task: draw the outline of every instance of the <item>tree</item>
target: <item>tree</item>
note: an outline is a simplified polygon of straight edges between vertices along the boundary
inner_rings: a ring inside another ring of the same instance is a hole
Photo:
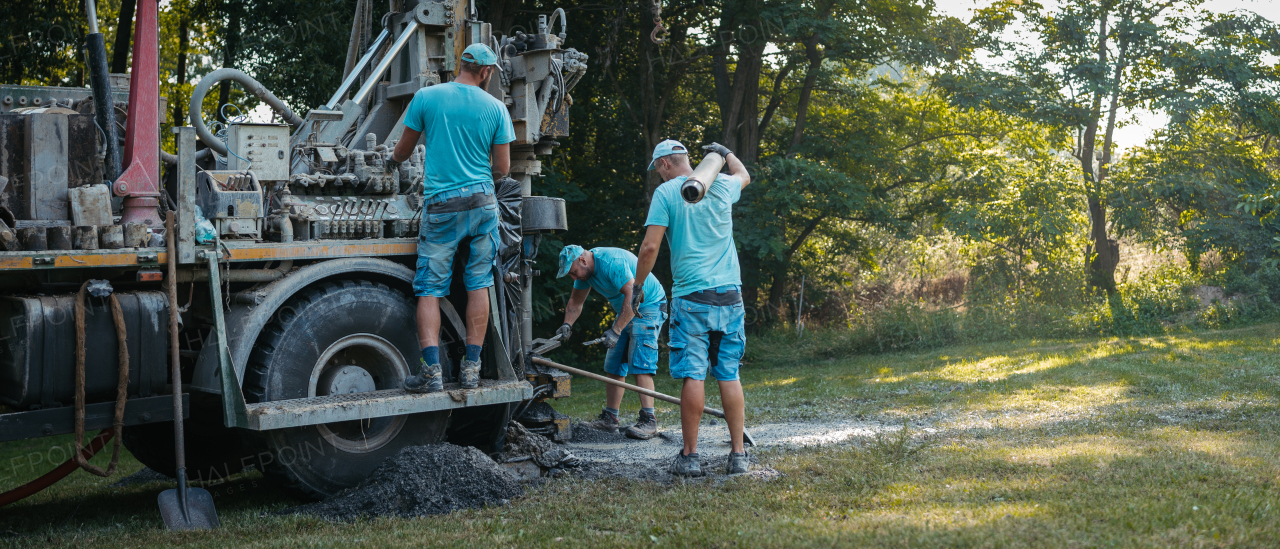
[[[945,214],[957,199],[968,197],[976,201],[983,190],[966,182],[977,167],[968,151],[986,141],[1000,136],[998,118],[985,113],[968,113],[951,107],[944,98],[914,78],[898,84],[882,79],[872,83],[858,77],[871,67],[854,62],[830,80],[822,82],[822,91],[813,95],[804,141],[789,154],[766,159],[761,180],[748,188],[736,209],[735,235],[746,256],[755,259],[755,273],[744,267],[744,277],[769,282],[767,301],[771,310],[779,312],[796,264],[793,259],[816,238],[831,236],[839,252],[856,254],[857,237],[848,231],[850,224],[901,231],[921,220]]]
[[[1109,233],[1107,180],[1114,153],[1114,132],[1124,114],[1138,108],[1168,111],[1176,121],[1208,105],[1228,101],[1258,101],[1265,93],[1255,86],[1275,76],[1257,57],[1243,52],[1275,49],[1274,24],[1245,15],[1213,16],[1199,8],[1203,0],[1170,0],[1158,3],[1147,0],[1067,0],[1054,10],[1032,1],[1002,0],[976,12],[972,22],[974,44],[990,55],[991,62],[972,55],[953,64],[937,78],[957,106],[979,106],[1019,115],[1069,132],[1075,136],[1073,151],[1083,180],[1090,223],[1090,247],[1086,250],[1090,286],[1110,293],[1115,290],[1115,269],[1119,261],[1119,246]],[[1273,43],[1249,37],[1259,32]]]
[[[1078,256],[1071,252],[1081,242],[1082,230],[1088,222],[1083,214],[1083,194],[1073,160],[1062,151],[1067,149],[1065,136],[1009,117],[997,124],[1010,130],[989,148],[974,148],[965,154],[970,174],[965,183],[970,189],[969,195],[955,200],[943,223],[968,244],[975,259],[970,270],[971,287],[982,287],[979,293],[1002,293],[1006,291],[1038,298],[1060,298],[1073,291],[1063,282],[1073,280],[1069,266]]]
[[[1270,196],[1280,184],[1279,155],[1273,142],[1275,136],[1259,130],[1228,109],[1218,107],[1158,133],[1144,146],[1133,151],[1118,163],[1115,175],[1115,227],[1118,235],[1135,237],[1160,247],[1181,250],[1192,268],[1199,270],[1201,254],[1217,250],[1228,264],[1249,272],[1278,259],[1275,239],[1280,233],[1275,218],[1277,205]]]
[[[36,10],[32,4],[20,2],[6,2],[0,5],[0,82],[28,85],[76,85],[84,82],[84,71],[79,51],[85,32],[84,11],[77,0],[58,0],[41,3]]]

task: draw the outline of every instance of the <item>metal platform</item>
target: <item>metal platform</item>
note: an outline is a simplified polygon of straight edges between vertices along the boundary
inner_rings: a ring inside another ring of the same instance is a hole
[[[248,428],[260,431],[434,411],[477,406],[518,402],[532,398],[533,387],[525,380],[505,381],[483,379],[477,389],[465,390],[455,383],[445,384],[444,392],[421,394],[408,393],[400,389],[258,403],[247,405]]]

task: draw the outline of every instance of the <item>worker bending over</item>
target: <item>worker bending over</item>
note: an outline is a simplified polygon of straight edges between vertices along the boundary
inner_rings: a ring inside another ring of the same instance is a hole
[[[440,299],[449,295],[454,255],[461,241],[470,237],[470,253],[465,270],[464,284],[467,292],[466,321],[466,355],[459,374],[462,388],[477,388],[480,374],[480,354],[487,329],[489,309],[488,288],[493,285],[493,269],[499,240],[498,217],[493,181],[506,175],[510,164],[509,143],[516,140],[511,120],[505,105],[484,91],[495,70],[497,55],[484,44],[471,44],[464,52],[454,81],[418,90],[404,115],[404,133],[396,145],[392,158],[396,164],[409,158],[422,135],[425,139],[424,209],[419,233],[417,267],[413,287],[418,300],[417,323],[422,354],[421,367],[403,385],[410,392],[434,392],[443,390],[439,347]]]
[[[608,300],[617,314],[615,321],[603,334],[603,342],[608,349],[603,367],[609,378],[624,382],[628,374],[634,374],[637,385],[653,391],[658,358],[658,335],[667,316],[666,292],[654,275],[648,275],[643,284],[645,299],[633,309],[632,294],[637,258],[628,250],[600,246],[587,252],[575,244],[561,249],[557,278],[568,275],[574,280],[573,289],[565,312],[564,323],[556,332],[566,342],[588,296],[593,288]],[[625,389],[609,384],[606,388],[606,403],[598,419],[589,425],[594,428],[615,433],[620,426],[619,410]],[[653,397],[640,395],[641,409],[636,423],[626,429],[626,436],[647,441],[657,434],[657,426]]]
[[[647,230],[639,256],[636,280],[648,276],[655,262],[664,235],[670,248],[673,282],[669,333],[670,371],[673,378],[684,380],[681,395],[683,448],[671,464],[670,473],[682,476],[701,476],[703,472],[697,451],[698,432],[705,401],[704,381],[708,372],[718,381],[724,411],[731,437],[731,451],[726,468],[726,474],[746,473],[749,461],[743,443],[744,398],[738,370],[745,349],[744,308],[740,290],[740,268],[732,233],[732,207],[751,178],[742,162],[726,147],[714,143],[702,148],[725,156],[730,174],[720,174],[699,202],[687,203],[680,193],[681,185],[693,171],[686,148],[676,140],[665,140],[655,148],[649,170],[656,170],[665,182],[654,192],[646,222]],[[642,299],[643,287],[632,288],[636,299]]]

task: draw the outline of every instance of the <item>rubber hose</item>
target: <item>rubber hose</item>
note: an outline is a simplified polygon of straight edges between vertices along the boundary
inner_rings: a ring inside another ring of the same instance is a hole
[[[81,467],[74,457],[69,459],[55,469],[36,479],[23,485],[0,494],[0,507],[22,500],[47,488]],[[87,447],[82,449],[81,455],[86,461],[96,455],[112,437],[114,433],[113,429],[109,428],[103,430],[93,439]]]
[[[100,33],[93,33],[86,37],[87,54],[90,71],[90,81],[95,109],[95,120],[104,133],[106,152],[103,178],[113,181],[120,176],[122,163],[117,129],[114,118],[115,106],[111,90],[104,40]]]
[[[232,80],[239,83],[269,106],[289,124],[295,128],[303,124],[303,120],[278,98],[257,81],[240,70],[229,68],[220,68],[203,77],[193,91],[189,105],[189,120],[203,143],[220,155],[226,155],[228,151],[224,143],[213,135],[203,122],[201,108],[205,96],[213,85],[224,80]]]
[[[554,22],[558,16],[561,24],[561,32],[557,35],[562,41],[566,38],[567,32],[567,21],[564,9],[562,8],[556,8],[548,22],[547,31],[550,34],[554,26]]]

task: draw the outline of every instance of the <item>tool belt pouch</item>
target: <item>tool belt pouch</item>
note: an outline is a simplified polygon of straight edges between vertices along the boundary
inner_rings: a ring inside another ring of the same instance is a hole
[[[428,215],[451,213],[466,211],[490,205],[496,204],[496,198],[494,194],[477,193],[472,195],[452,198],[440,203],[431,203],[426,206],[426,210]]]
[[[718,293],[713,289],[711,290],[705,290],[682,296],[683,299],[700,304],[716,306],[727,306],[736,305],[742,303],[741,293],[737,291]]]

